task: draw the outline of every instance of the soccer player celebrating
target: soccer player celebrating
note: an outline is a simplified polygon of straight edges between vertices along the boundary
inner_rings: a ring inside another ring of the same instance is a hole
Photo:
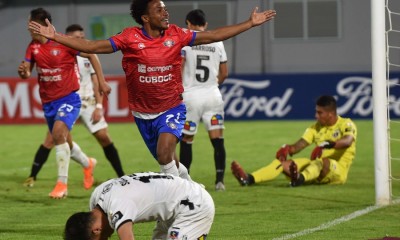
[[[89,59],[96,71],[101,71],[101,65],[96,55],[83,53],[79,52],[35,33],[31,31],[32,40],[26,51],[25,60],[18,66],[18,73],[21,78],[25,79],[31,77],[31,72],[35,64],[38,75],[39,91],[43,107],[45,117],[55,145],[57,165],[58,165],[58,179],[53,191],[48,195],[52,198],[63,198],[67,196],[68,192],[67,187],[68,171],[71,154],[72,153],[78,157],[76,158],[84,168],[85,178],[85,188],[89,188],[94,184],[93,171],[96,164],[95,160],[87,157],[79,148],[73,146],[72,139],[70,132],[79,114],[81,106],[81,101],[79,95],[75,92],[79,90],[79,75],[76,57],[78,54]],[[45,26],[51,22],[51,14],[42,8],[31,10],[29,23],[35,22],[40,25]]]
[[[159,162],[162,172],[169,173],[186,178],[190,178],[185,166],[179,163],[174,156],[177,142],[180,140],[185,119],[186,108],[182,101],[181,57],[180,53],[183,46],[205,44],[224,40],[237,35],[256,26],[260,25],[274,18],[276,11],[270,10],[259,12],[255,9],[248,20],[238,24],[216,29],[212,31],[192,32],[169,23],[169,14],[163,1],[157,0],[133,0],[130,7],[131,15],[142,27],[134,27],[126,28],[120,33],[106,40],[89,40],[73,38],[58,34],[50,22],[45,26],[31,22],[29,29],[35,33],[80,51],[91,53],[112,53],[121,50],[123,55],[122,66],[125,72],[127,85],[129,106],[139,130],[147,146],[154,157]],[[104,82],[100,82],[100,89],[107,94],[111,88]]]
[[[291,178],[291,186],[296,187],[305,183],[330,184],[345,184],[350,167],[355,156],[356,148],[357,129],[351,119],[338,116],[336,111],[337,109],[336,101],[334,96],[319,96],[316,102],[316,111],[315,115],[317,122],[306,129],[302,137],[295,143],[291,145],[285,144],[277,151],[276,158],[268,165],[250,174],[246,173],[236,161],[232,162],[231,167],[232,172],[242,186],[268,181],[273,179],[283,172]],[[301,151],[314,142],[315,146],[310,158],[301,158],[287,159],[288,154],[291,156]]]
[[[216,173],[215,189],[218,191],[225,190],[224,181],[224,177],[226,162],[226,155],[223,136],[224,122],[224,104],[218,85],[223,83],[228,75],[227,64],[227,56],[222,41],[209,44],[190,47],[188,46],[182,49],[183,64],[182,62],[183,82],[184,89],[183,96],[184,102],[187,108],[187,118],[183,130],[183,137],[180,146],[180,162],[189,169],[192,161],[192,145],[194,136],[197,132],[200,120],[202,120],[208,132],[210,140],[214,149],[214,158]],[[202,10],[197,9],[189,12],[186,17],[186,23],[189,29],[197,32],[206,30],[207,24],[205,14]]]
[[[115,230],[121,240],[134,240],[133,224],[143,222],[158,221],[154,229],[152,239],[206,239],[213,222],[215,210],[213,201],[210,195],[202,186],[195,182],[186,180],[169,174],[147,172],[149,173],[135,173],[119,178],[109,180],[96,187],[90,198],[90,212],[79,212],[72,215],[67,221],[64,233],[64,240],[75,240],[108,239]]]
[[[108,131],[108,125],[103,115],[103,105],[102,107],[103,97],[99,92],[98,83],[98,78],[104,78],[102,71],[96,72],[93,68],[89,60],[89,59],[77,56],[77,60],[80,77],[80,88],[78,92],[82,102],[82,106],[79,115],[80,119],[84,124],[88,130],[96,139],[101,146],[106,157],[111,164],[114,170],[119,177],[124,175],[119,155],[117,150],[112,141]],[[52,137],[50,133],[47,133],[45,140],[39,147],[35,155],[31,170],[29,177],[25,180],[23,185],[29,187],[33,187],[37,176],[41,168],[47,160],[49,154],[54,145]],[[78,38],[84,38],[84,32],[82,26],[76,24],[72,24],[66,28],[66,34]],[[74,161],[75,159],[74,149],[79,149],[79,145],[73,142],[73,148],[71,153],[71,157]]]

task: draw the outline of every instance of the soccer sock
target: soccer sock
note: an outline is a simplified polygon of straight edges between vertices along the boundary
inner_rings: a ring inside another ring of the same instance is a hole
[[[311,161],[311,163],[300,173],[304,176],[304,180],[307,182],[318,178],[323,167],[323,164],[322,159],[318,159]]]
[[[189,180],[192,180],[189,174],[187,169],[183,164],[179,164],[178,173],[179,171],[179,177]]]
[[[184,165],[187,169],[189,173],[190,170],[190,168],[192,161],[192,142],[187,142],[181,141],[180,144],[180,154],[179,159],[180,157],[180,163]]]
[[[224,144],[224,139],[222,138],[218,138],[216,139],[211,139],[211,142],[213,146],[214,150],[214,157],[216,173],[216,182],[214,183],[223,182],[224,180],[224,175],[226,164],[226,154]]]
[[[82,151],[78,144],[74,142],[72,142],[73,144],[73,146],[71,150],[71,157],[73,160],[77,162],[85,168],[87,168],[89,165],[89,161],[87,155],[84,153]]]
[[[254,178],[255,183],[258,183],[266,181],[270,181],[274,179],[281,173],[282,173],[283,169],[279,160],[275,159],[268,165],[256,171],[251,174]]]
[[[51,148],[50,149],[45,147],[41,144],[37,151],[35,155],[34,160],[32,164],[31,170],[30,177],[33,177],[36,181],[36,177],[39,172],[46,161],[47,161]]]
[[[113,143],[112,143],[107,146],[102,148],[106,157],[119,177],[125,175],[123,171],[120,159],[118,152]]]
[[[179,176],[179,172],[177,167],[176,166],[176,162],[177,161],[173,160],[169,163],[164,165],[160,165],[160,168],[161,172],[169,174],[176,176]]]
[[[66,141],[65,143],[58,145],[55,146],[56,155],[56,159],[58,167],[58,181],[60,181],[66,184],[67,184],[68,178],[68,173],[70,158],[71,153],[70,150],[69,145]]]

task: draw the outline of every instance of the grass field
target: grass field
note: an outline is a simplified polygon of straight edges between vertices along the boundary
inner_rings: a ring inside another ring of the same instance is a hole
[[[237,159],[247,171],[251,172],[265,165],[271,161],[277,149],[284,143],[292,143],[298,139],[311,121],[255,121],[253,122],[227,122],[225,133],[227,160],[225,183],[227,190],[223,192],[214,192],[214,168],[212,148],[204,128],[196,137],[194,145],[194,160],[191,170],[191,175],[193,179],[204,184],[213,197],[216,207],[215,220],[208,239],[335,239],[375,239],[387,236],[400,236],[400,203],[385,207],[375,207],[373,132],[371,121],[355,121],[358,127],[357,155],[350,172],[346,185],[305,186],[294,188],[289,187],[287,179],[282,176],[271,182],[249,187],[241,187],[230,172],[230,162]],[[53,200],[46,197],[56,182],[56,167],[54,151],[38,176],[38,180],[33,188],[24,188],[22,183],[29,173],[33,155],[44,138],[46,129],[44,125],[5,126],[0,124],[1,143],[0,148],[0,207],[0,240],[14,239],[45,240],[60,239],[66,219],[74,212],[87,210],[90,191],[85,191],[81,185],[83,174],[79,165],[71,161],[69,183],[69,197],[63,200]],[[110,124],[110,133],[120,154],[124,169],[127,173],[143,171],[159,171],[158,165],[152,158],[144,144],[134,124]],[[78,124],[73,131],[74,139],[88,155],[95,157],[99,163],[94,174],[98,183],[115,176],[99,145],[83,126]],[[154,222],[134,225],[136,239],[150,239]],[[393,193],[400,197],[400,184],[397,182],[393,184]],[[400,175],[400,165],[392,164],[393,169]],[[310,148],[297,156],[309,156]],[[115,233],[111,239],[118,239]]]

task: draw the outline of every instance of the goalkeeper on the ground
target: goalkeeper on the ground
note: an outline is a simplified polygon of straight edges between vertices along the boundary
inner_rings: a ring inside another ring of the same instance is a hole
[[[294,144],[285,144],[276,152],[276,158],[268,165],[250,174],[244,171],[237,161],[233,161],[231,165],[232,172],[242,186],[273,180],[282,172],[290,178],[292,187],[301,185],[305,183],[315,183],[324,184],[328,183],[335,184],[342,184],[346,182],[348,173],[356,152],[356,146],[357,130],[355,125],[351,119],[338,116],[336,111],[337,107],[335,98],[331,96],[320,96],[316,102],[316,123],[307,128],[302,137]],[[288,155],[291,156],[301,151],[311,144],[315,144],[315,147],[311,154],[310,158],[302,158],[288,159]]]

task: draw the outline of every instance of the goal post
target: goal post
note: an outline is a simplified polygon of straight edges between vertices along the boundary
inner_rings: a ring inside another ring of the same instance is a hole
[[[389,161],[388,124],[387,99],[386,86],[387,82],[386,67],[386,40],[385,17],[386,5],[384,0],[371,0],[371,25],[372,69],[373,105],[373,117],[374,139],[374,161],[375,165],[374,169],[375,177],[375,197],[376,205],[387,205],[391,203],[391,187]]]

